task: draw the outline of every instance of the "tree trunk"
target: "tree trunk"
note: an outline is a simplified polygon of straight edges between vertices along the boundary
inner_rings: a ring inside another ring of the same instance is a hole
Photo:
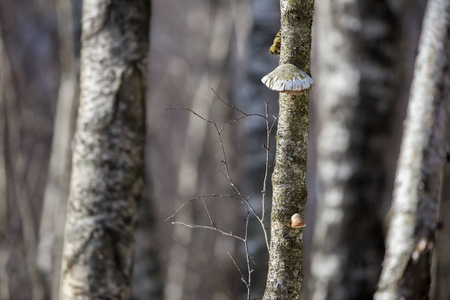
[[[434,247],[438,216],[438,201],[441,188],[442,175],[446,154],[446,143],[448,135],[448,115],[450,107],[448,96],[450,89],[450,74],[448,70],[450,65],[450,2],[446,0],[430,0],[426,11],[411,91],[411,99],[409,104],[396,179],[392,209],[391,224],[387,239],[387,248],[378,290],[374,298],[378,300],[391,299],[428,299],[430,284],[431,254]]]
[[[138,217],[138,202],[143,184],[144,162],[146,65],[148,47],[150,2],[146,0],[125,1],[121,0],[106,1],[96,0],[86,0],[83,5],[81,76],[81,92],[79,112],[74,144],[73,167],[66,226],[60,299],[131,299],[132,260],[134,251],[135,229]]]
[[[395,73],[396,52],[395,33],[400,19],[388,1],[321,1],[317,3],[318,49],[318,70],[316,94],[319,124],[317,168],[318,172],[318,203],[311,270],[312,270],[311,299],[317,300],[328,299],[371,299],[381,270],[381,263],[384,250],[382,228],[381,208],[387,180],[383,158],[384,153],[389,146],[386,142],[390,134],[390,113],[394,106],[396,82]]]
[[[75,45],[79,38],[75,33],[74,27],[82,20],[73,12],[80,11],[81,2],[73,1],[79,7],[72,7],[72,1],[60,0],[56,1],[58,21],[58,34],[60,47],[59,56],[61,72],[59,91],[55,114],[53,139],[46,185],[44,193],[41,217],[37,258],[37,264],[44,278],[49,299],[58,300],[61,272],[62,252],[67,203],[69,192],[72,157],[71,146],[75,129],[76,115],[78,105],[79,75],[77,63],[79,58],[79,42]]]
[[[5,50],[1,25],[0,28],[0,299],[5,300],[10,300],[9,285],[9,276],[7,272],[7,265],[9,258],[9,250],[7,246],[8,218],[7,183],[5,160],[5,155],[4,151],[5,147],[4,143],[6,130],[5,129],[5,110],[4,110],[6,98],[10,97],[12,87],[9,85],[9,79],[11,76],[11,72],[7,55]]]
[[[289,227],[291,216],[296,213],[303,214],[307,198],[306,181],[306,170],[308,131],[308,112],[309,90],[300,95],[292,95],[280,92],[276,151],[274,172],[272,177],[273,193],[273,200],[271,216],[271,236],[269,260],[269,268],[264,299],[298,299],[300,292],[303,275],[302,266],[303,229]],[[309,74],[310,67],[311,31],[314,1],[282,0],[280,4],[281,10],[281,34],[282,38],[280,64],[293,64]]]
[[[140,204],[140,211],[139,222],[136,235],[136,250],[134,256],[134,261],[132,287],[132,300],[163,300],[164,280],[162,273],[160,258],[161,244],[157,236],[158,232],[155,225],[155,211],[151,197],[149,197],[150,192],[148,187],[152,185],[148,176],[145,183],[146,187]]]
[[[439,205],[439,219],[443,227],[438,229],[438,232],[436,238],[435,246],[433,250],[432,275],[432,284],[431,288],[430,299],[434,300],[447,299],[450,297],[450,287],[448,283],[450,282],[450,257],[448,254],[448,249],[450,249],[450,227],[447,220],[450,220],[450,164],[447,162],[443,179],[441,199]],[[450,146],[450,141],[446,144]],[[447,146],[447,151],[449,151],[449,147]]]

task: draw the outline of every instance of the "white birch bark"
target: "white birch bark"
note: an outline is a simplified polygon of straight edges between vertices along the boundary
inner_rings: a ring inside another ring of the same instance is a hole
[[[390,114],[394,107],[396,79],[394,75],[397,58],[394,32],[399,25],[399,17],[387,1],[318,1],[316,6],[318,47],[318,72],[315,99],[319,116],[319,127],[317,151],[317,193],[318,199],[311,266],[312,278],[310,299],[319,300],[331,299],[335,300],[370,299],[373,295],[381,268],[382,255],[384,250],[380,209],[386,185],[386,168],[383,164],[383,154],[389,146],[386,142],[390,134]]]
[[[110,1],[96,0],[88,0],[83,3],[81,72],[81,96],[74,145],[72,174],[66,226],[60,299],[131,299],[131,281],[136,225],[138,217],[138,203],[143,185],[145,129],[145,94],[149,29],[150,5],[149,0],[114,0]]]

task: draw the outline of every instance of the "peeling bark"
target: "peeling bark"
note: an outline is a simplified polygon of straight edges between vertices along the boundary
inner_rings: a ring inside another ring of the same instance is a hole
[[[378,300],[397,299],[429,299],[431,256],[434,245],[438,218],[438,202],[446,153],[446,143],[448,136],[448,116],[450,105],[448,94],[450,90],[450,2],[446,0],[430,0],[426,11],[416,64],[404,134],[397,171],[391,220],[387,241],[387,249],[377,293],[374,298]]]
[[[318,205],[311,268],[312,274],[311,299],[318,300],[331,299],[335,300],[368,299],[372,298],[381,268],[381,263],[384,250],[380,209],[386,186],[386,168],[383,164],[383,154],[389,146],[387,142],[391,130],[389,126],[390,114],[394,106],[396,81],[395,74],[396,51],[395,34],[400,19],[388,1],[321,1],[317,3],[318,49],[318,69],[316,102],[319,115],[318,154],[317,162],[318,178]]]
[[[86,0],[83,5],[81,76],[81,92],[79,112],[74,144],[73,167],[66,226],[60,299],[131,299],[132,258],[134,249],[135,231],[138,215],[138,202],[143,184],[144,163],[145,113],[145,93],[150,5],[149,0],[135,0],[131,1],[117,0],[110,1]]]
[[[279,103],[279,115],[274,173],[272,177],[273,193],[273,200],[271,216],[271,234],[269,268],[264,299],[298,299],[303,278],[302,265],[303,231],[299,228],[290,228],[291,216],[296,213],[303,215],[307,198],[306,181],[306,170],[308,131],[308,114],[309,90],[300,95],[291,95],[280,92]],[[281,34],[282,38],[280,64],[290,63],[309,73],[311,43],[311,31],[314,1],[282,0],[280,4],[281,10]]]

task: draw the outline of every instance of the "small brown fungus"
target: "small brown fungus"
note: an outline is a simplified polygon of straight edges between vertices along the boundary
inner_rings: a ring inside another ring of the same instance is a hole
[[[305,221],[300,215],[299,213],[295,213],[291,218],[291,228],[301,228],[306,226],[307,225]]]

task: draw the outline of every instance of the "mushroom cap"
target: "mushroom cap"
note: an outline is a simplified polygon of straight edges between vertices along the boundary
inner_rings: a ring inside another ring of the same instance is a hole
[[[261,80],[268,88],[275,91],[287,93],[292,94],[299,94],[303,93],[306,89],[310,88],[314,83],[311,77],[303,71],[296,66],[291,64],[283,64],[278,66],[275,70],[263,77]]]
[[[295,213],[291,218],[291,228],[301,228],[306,226],[307,225],[303,218],[297,213]]]

